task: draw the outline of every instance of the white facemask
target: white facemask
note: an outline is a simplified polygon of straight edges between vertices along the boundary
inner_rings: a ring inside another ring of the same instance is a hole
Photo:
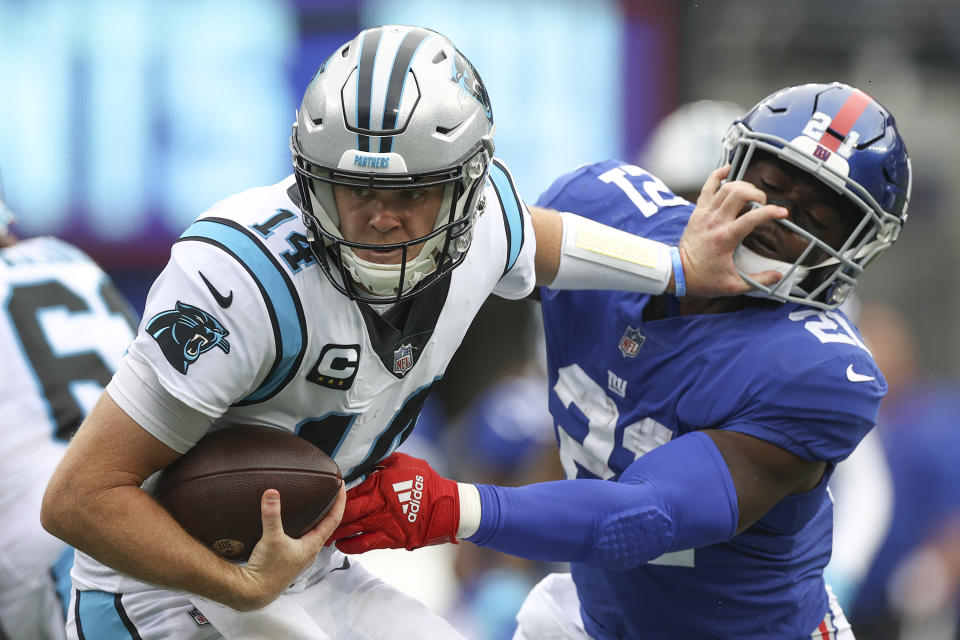
[[[372,295],[387,298],[396,297],[398,285],[402,287],[402,291],[407,291],[411,289],[436,268],[436,254],[422,250],[418,256],[408,261],[404,273],[404,282],[400,284],[399,280],[402,264],[390,264],[374,263],[363,259],[356,255],[352,249],[344,246],[341,250],[342,259],[346,269],[357,283],[363,286]]]
[[[751,274],[769,270],[780,272],[784,277],[766,290],[756,289],[747,293],[748,296],[765,298],[782,299],[772,294],[787,292],[794,295],[804,295],[808,294],[798,284],[805,279],[809,272],[807,267],[773,259],[762,256],[748,248],[741,243],[734,252],[733,258],[735,266],[741,274]]]

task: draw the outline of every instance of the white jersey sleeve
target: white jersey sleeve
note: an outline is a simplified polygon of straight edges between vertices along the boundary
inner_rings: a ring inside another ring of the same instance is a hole
[[[500,159],[494,159],[489,169],[489,183],[486,194],[487,204],[484,216],[502,216],[502,226],[490,224],[496,234],[503,236],[504,240],[492,245],[504,247],[504,272],[493,291],[498,296],[510,299],[517,299],[525,297],[531,293],[536,283],[534,260],[536,249],[536,243],[530,214],[517,191],[513,178],[506,166]]]
[[[181,402],[163,388],[150,364],[133,357],[123,359],[120,367],[106,388],[107,392],[118,406],[143,428],[172,449],[185,454],[209,429],[214,420],[209,416]]]
[[[159,383],[159,389],[213,420],[255,392],[273,368],[276,354],[274,335],[279,331],[277,317],[269,302],[269,283],[271,266],[263,253],[258,254],[264,264],[255,264],[259,247],[249,242],[249,257],[211,242],[185,236],[173,246],[169,262],[149,292],[140,329],[125,358],[132,360],[131,370],[142,370],[145,365]],[[194,444],[203,433],[177,433],[178,425],[166,425],[166,433],[157,433],[156,420],[142,426],[169,445],[179,450],[186,443]],[[137,408],[138,413],[150,410],[146,406]],[[137,402],[136,396],[128,396],[127,400]]]

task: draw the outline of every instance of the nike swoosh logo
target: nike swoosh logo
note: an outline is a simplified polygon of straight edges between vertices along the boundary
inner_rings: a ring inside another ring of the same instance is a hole
[[[231,290],[227,296],[223,296],[209,281],[202,272],[198,272],[202,280],[209,290],[220,307],[225,309],[231,306],[233,299],[233,291]]]
[[[852,382],[863,382],[870,381],[875,379],[876,377],[857,373],[853,370],[853,366],[851,363],[846,370],[846,375],[848,380]]]
[[[342,570],[346,570],[350,568],[350,565],[349,558],[344,558],[344,560],[342,566],[338,567],[332,569],[331,572],[336,571]]]

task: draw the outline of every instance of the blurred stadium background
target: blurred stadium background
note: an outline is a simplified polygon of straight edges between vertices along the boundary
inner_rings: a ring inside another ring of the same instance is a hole
[[[328,53],[363,27],[387,23],[421,24],[447,34],[479,69],[490,93],[497,126],[497,154],[509,163],[525,198],[531,202],[560,174],[584,162],[613,157],[636,160],[659,120],[683,102],[705,98],[750,105],[780,87],[803,82],[841,80],[862,88],[895,112],[913,160],[915,179],[909,222],[896,248],[877,262],[861,281],[861,298],[886,303],[903,313],[916,339],[916,360],[924,378],[953,379],[960,364],[960,290],[957,285],[960,185],[960,8],[959,0],[696,0],[365,0],[175,0],[0,0],[0,159],[7,202],[17,214],[19,235],[55,234],[82,246],[110,272],[138,310],[180,231],[215,201],[246,188],[276,182],[291,172],[288,135],[304,87]],[[441,393],[436,424],[467,424],[478,397],[508,376],[529,376],[528,365],[537,360],[535,306],[522,304],[489,304],[450,370]]]
[[[749,105],[779,87],[806,81],[842,80],[864,88],[896,113],[915,165],[916,182],[910,222],[896,250],[883,257],[864,279],[862,294],[896,301],[919,329],[923,368],[938,374],[954,373],[960,360],[955,203],[960,201],[960,4],[955,0],[793,0],[787,3],[758,0],[491,0],[483,3],[469,0],[207,0],[148,2],[141,0],[0,0],[0,159],[8,202],[18,213],[21,234],[57,233],[82,245],[121,281],[135,303],[142,301],[144,285],[166,259],[169,244],[195,216],[219,199],[249,186],[274,182],[291,172],[286,140],[303,88],[328,52],[364,26],[392,22],[422,24],[449,35],[481,71],[492,97],[497,127],[497,153],[510,163],[526,198],[533,200],[557,175],[583,162],[610,157],[635,158],[657,121],[681,102],[707,97]]]

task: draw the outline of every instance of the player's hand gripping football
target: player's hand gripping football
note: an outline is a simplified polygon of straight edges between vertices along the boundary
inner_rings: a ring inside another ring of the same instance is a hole
[[[713,171],[703,186],[693,211],[679,243],[688,294],[707,297],[737,295],[750,291],[754,288],[736,272],[733,261],[733,254],[740,242],[757,227],[772,220],[787,217],[788,212],[785,208],[774,205],[766,205],[766,193],[752,184],[741,181],[722,182],[729,174],[730,166],[726,165]],[[781,279],[782,275],[774,270],[747,275],[765,286],[771,286]],[[747,210],[750,202],[756,202],[765,206]]]
[[[455,543],[460,519],[460,503],[457,483],[439,475],[423,460],[400,453],[395,453],[381,461],[379,469],[369,475],[365,481],[347,492],[347,503],[341,523],[330,539],[344,553],[359,553],[382,548],[403,548],[411,550],[425,546],[448,542]]]
[[[346,492],[341,484],[340,493],[330,511],[316,526],[299,538],[292,538],[285,533],[281,517],[280,493],[272,489],[266,491],[261,498],[261,514],[263,534],[254,548],[246,565],[239,568],[245,579],[246,598],[240,603],[226,603],[234,608],[245,611],[258,609],[267,606],[294,582],[297,576],[312,564],[339,522],[345,505]]]

